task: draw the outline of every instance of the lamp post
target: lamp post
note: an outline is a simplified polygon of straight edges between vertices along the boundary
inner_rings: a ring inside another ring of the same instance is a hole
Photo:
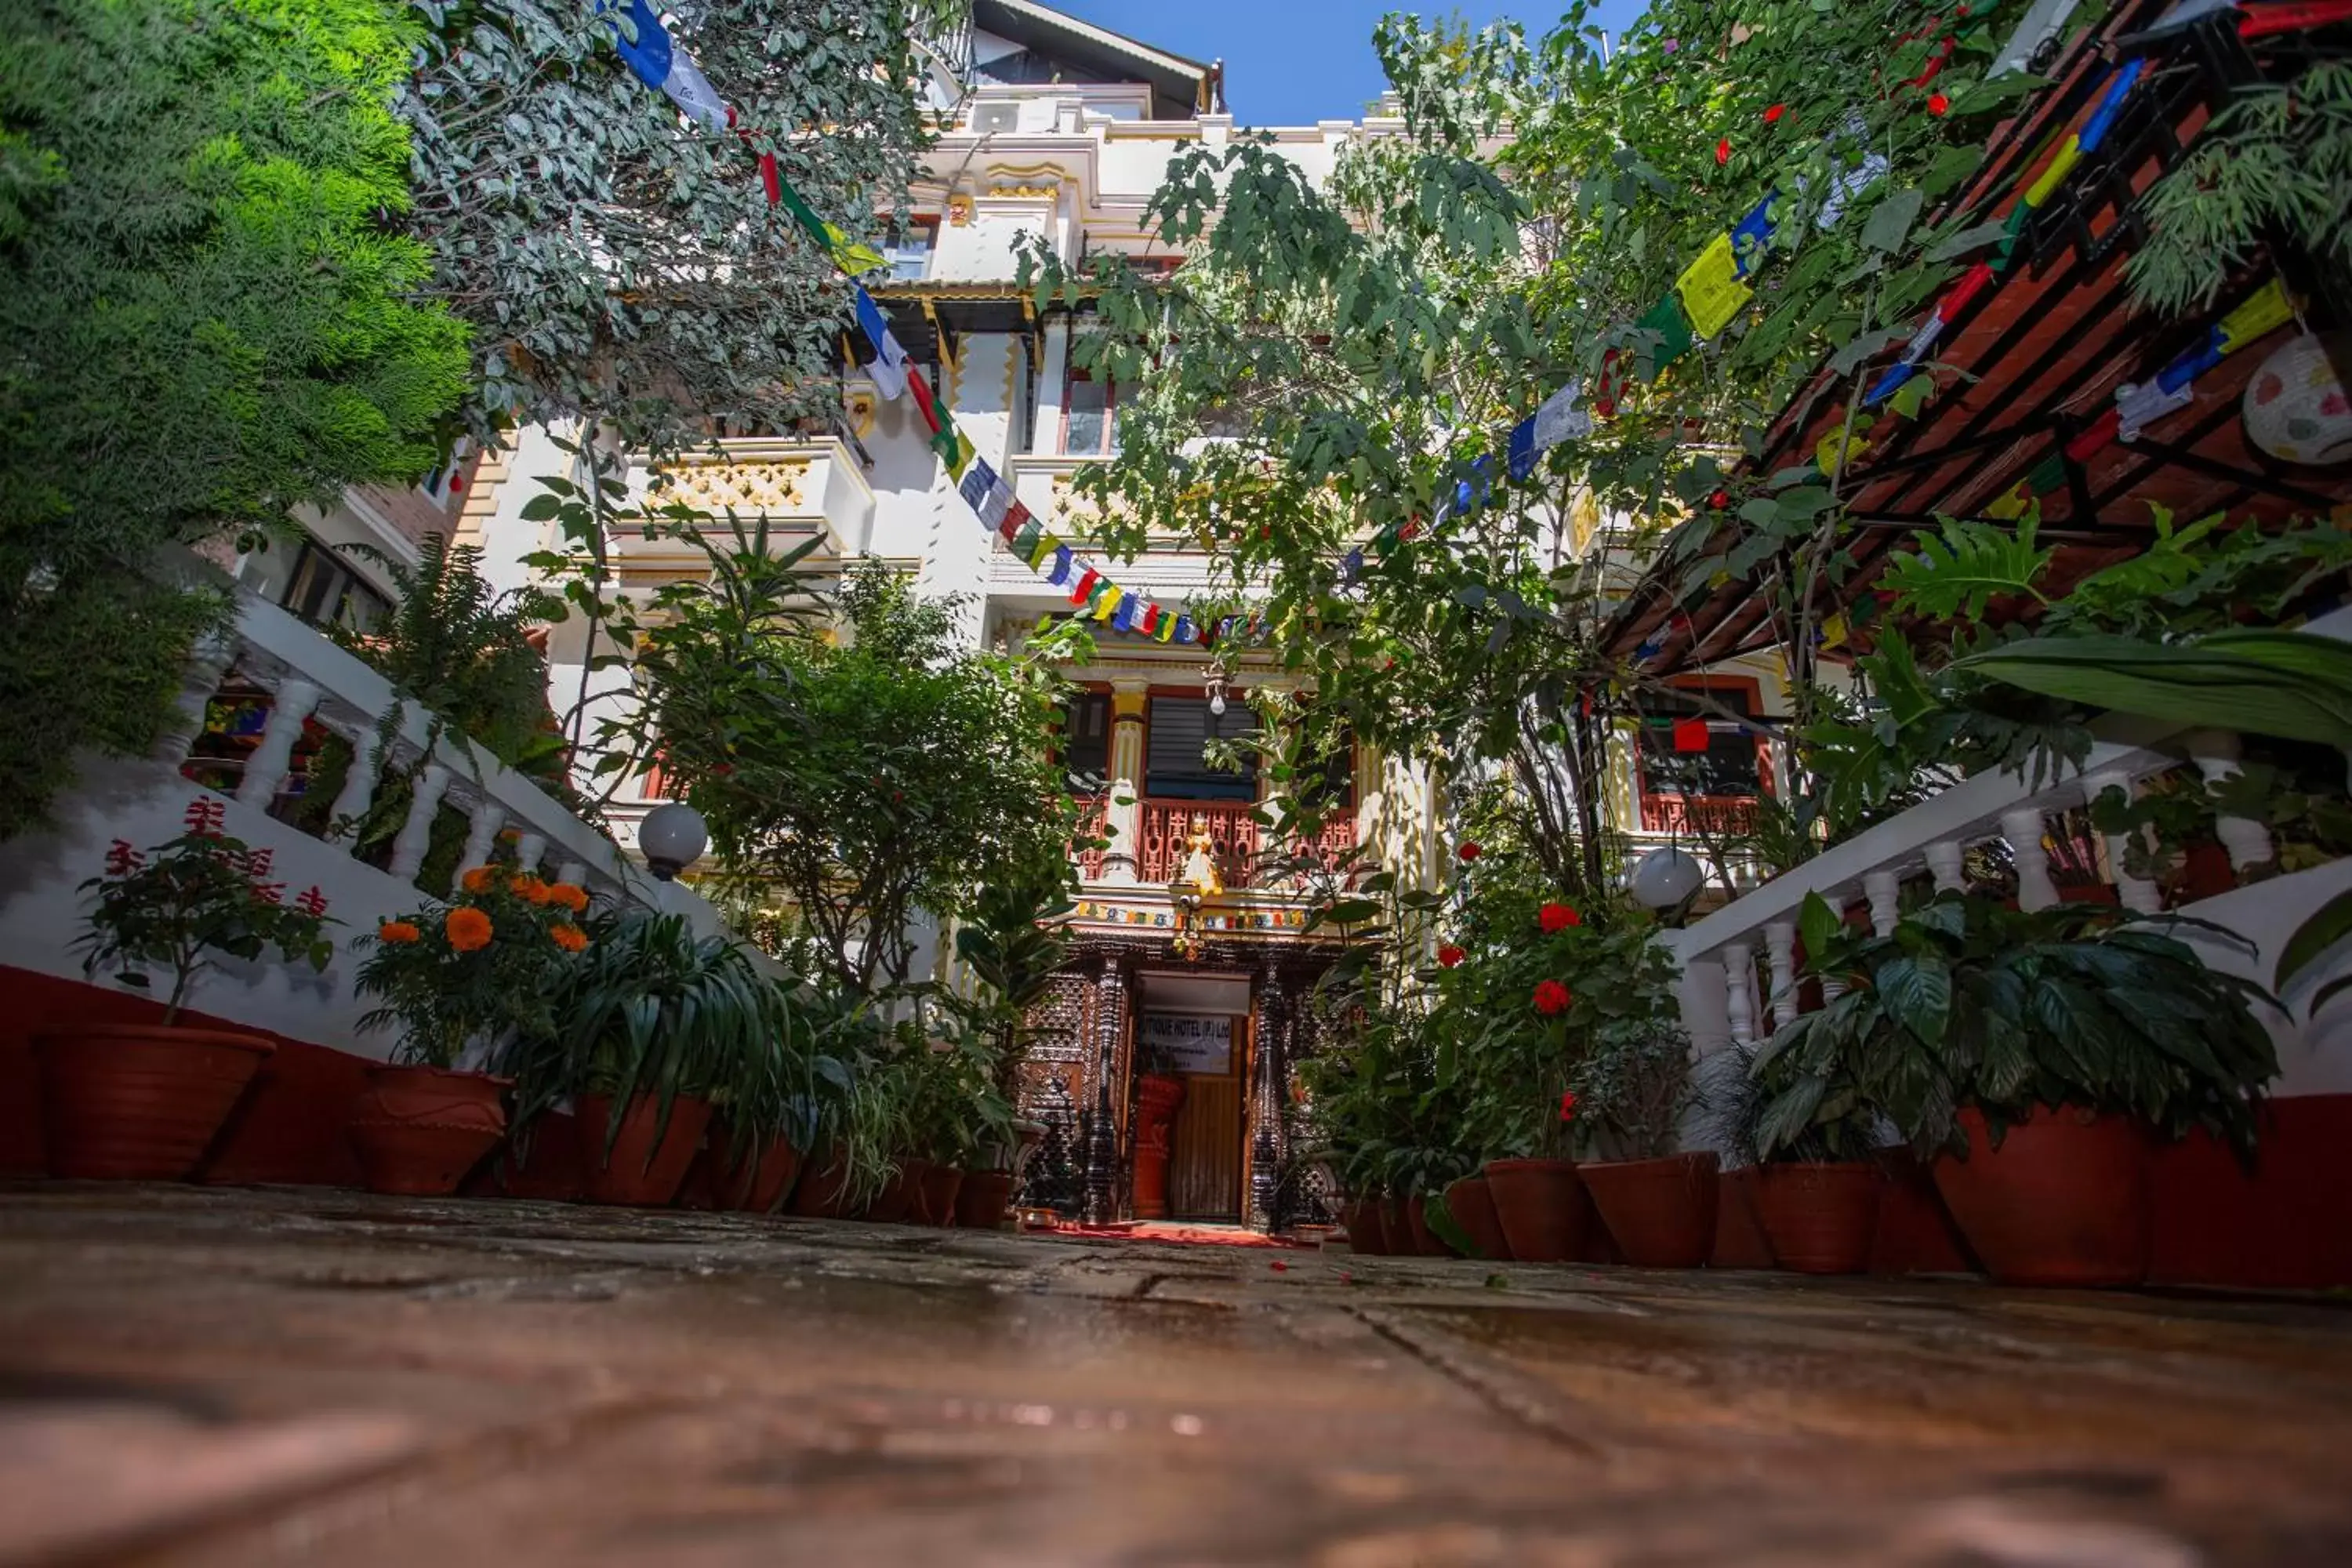
[[[1663,912],[1685,908],[1705,885],[1706,870],[1700,860],[1670,844],[1652,850],[1635,865],[1630,879],[1630,890],[1636,902],[1651,910]]]
[[[656,807],[643,819],[638,833],[639,847],[656,879],[667,882],[699,858],[709,845],[709,833],[702,815],[686,803],[674,801]]]

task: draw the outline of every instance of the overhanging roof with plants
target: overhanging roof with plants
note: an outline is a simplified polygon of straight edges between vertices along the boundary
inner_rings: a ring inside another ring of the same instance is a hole
[[[1943,516],[2012,525],[2024,499],[2039,504],[2042,542],[2060,547],[2054,574],[2061,583],[2138,551],[2152,533],[2154,503],[2185,519],[2225,510],[2236,524],[2327,512],[2352,499],[2340,474],[2277,462],[2248,443],[2238,414],[2244,390],[2267,353],[2298,327],[2276,308],[2278,284],[2315,331],[2352,322],[2340,279],[2294,245],[2265,244],[2203,310],[2169,320],[2135,307],[2125,264],[2147,234],[2140,198],[2192,146],[2232,93],[2249,85],[2291,81],[2318,61],[2352,59],[2352,24],[2264,30],[2262,9],[2218,8],[2181,26],[2172,0],[2124,4],[2049,68],[2053,85],[1990,136],[1982,165],[1932,220],[1974,212],[1988,230],[2003,225],[2060,161],[2054,195],[2025,216],[2009,266],[1948,321],[1916,388],[1864,412],[1843,478],[1856,564],[1837,596],[1857,627],[1866,621],[1885,562]],[[1610,645],[1656,675],[1774,647],[1782,635],[1759,586],[1772,563],[1738,557],[1735,519],[1701,517],[1643,577],[1614,620]],[[1899,344],[1856,366],[1824,366],[1770,426],[1760,453],[1742,467],[1743,494],[1769,503],[1775,489],[1821,482],[1847,419],[1847,392],[1894,380]],[[2193,396],[2124,442],[2117,428],[2118,387],[2154,382],[2251,321],[2193,380]],[[2118,100],[2095,153],[2076,158],[2070,149],[2132,61],[2145,79]],[[1712,575],[1693,570],[1712,552],[1725,562]]]

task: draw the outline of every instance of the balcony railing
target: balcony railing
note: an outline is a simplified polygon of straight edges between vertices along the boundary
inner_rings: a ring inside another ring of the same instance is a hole
[[[1265,863],[1270,859],[1266,829],[1253,817],[1257,803],[1146,799],[1139,803],[1136,879],[1144,884],[1168,884],[1181,876],[1189,859],[1195,821],[1207,827],[1220,875],[1228,889],[1265,888],[1275,880]],[[1315,839],[1295,847],[1301,854],[1310,851],[1330,863],[1356,845],[1356,824],[1352,814],[1342,814],[1328,820]],[[1084,869],[1090,879],[1100,876],[1099,862]]]
[[[1800,1016],[1813,998],[1800,969],[1798,915],[1807,895],[1818,893],[1838,910],[1862,906],[1873,929],[1885,935],[1898,923],[1906,890],[1958,891],[1969,888],[1971,851],[1989,847],[2011,866],[2018,906],[2031,911],[2072,900],[2111,900],[2143,916],[2167,913],[2167,889],[2127,872],[2127,844],[2120,836],[2095,844],[2078,809],[2113,786],[2130,791],[2144,780],[2185,765],[2214,783],[2240,773],[2235,735],[2189,732],[2177,724],[2113,716],[2093,727],[2098,738],[2079,767],[2053,783],[1997,772],[1978,774],[1750,890],[1666,940],[1685,966],[1680,1000],[1685,1026],[1700,1049],[1755,1044]],[[2214,967],[2267,984],[2281,945],[2305,917],[2352,881],[2352,861],[2342,860],[2254,884],[2233,886],[2249,867],[2268,870],[2277,853],[2265,822],[2222,816],[2214,833],[2231,869],[2218,887],[2183,887],[2177,899],[2198,916],[2245,939],[2240,942],[2186,925],[2172,931]],[[2290,1070],[2279,1091],[2292,1093],[2297,1061],[2317,1073],[2316,1057],[2282,1014],[2270,1016]],[[2352,641],[2352,609],[2320,616],[2305,628],[2314,634]]]
[[[1759,805],[1755,798],[1734,796],[1694,796],[1644,793],[1641,799],[1641,826],[1643,832],[1688,836],[1730,837],[1748,835],[1755,830]]]

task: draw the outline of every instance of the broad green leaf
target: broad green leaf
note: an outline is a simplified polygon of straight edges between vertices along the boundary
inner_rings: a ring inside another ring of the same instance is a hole
[[[1916,955],[1894,958],[1878,970],[1875,982],[1882,1005],[1890,1017],[1931,1047],[1942,1043],[1951,1015],[1953,995],[1951,970],[1940,959]]]

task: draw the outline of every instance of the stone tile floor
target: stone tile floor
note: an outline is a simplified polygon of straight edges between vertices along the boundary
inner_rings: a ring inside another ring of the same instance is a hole
[[[1917,1568],[2182,1568],[2200,1563],[2352,1564],[2352,1311],[2326,1304],[2005,1291],[1969,1284],[1461,1264],[496,1203],[394,1200],[316,1191],[27,1184],[0,1188],[0,1564],[389,1565],[1315,1563],[1333,1568],[1873,1563]]]

